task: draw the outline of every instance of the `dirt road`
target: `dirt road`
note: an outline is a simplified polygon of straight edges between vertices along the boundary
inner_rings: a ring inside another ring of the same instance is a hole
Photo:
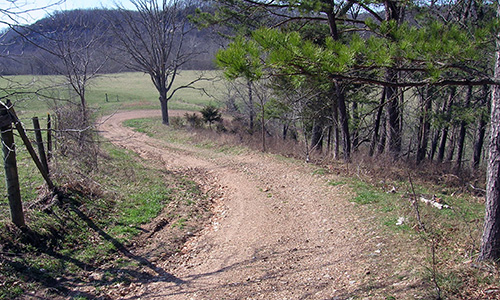
[[[238,155],[157,140],[123,126],[122,122],[128,119],[157,116],[160,111],[131,111],[118,113],[110,117],[100,126],[103,136],[119,146],[135,151],[151,162],[172,170],[195,168],[203,170],[212,177],[213,185],[222,186],[223,195],[211,224],[198,236],[189,241],[184,250],[183,263],[173,268],[159,261],[157,265],[173,276],[161,277],[130,289],[120,297],[124,299],[349,299],[355,296],[368,299],[384,299],[390,295],[407,295],[410,282],[398,281],[391,267],[405,258],[394,258],[388,262],[389,252],[391,246],[374,226],[370,216],[359,212],[358,208],[348,200],[352,197],[347,187],[340,185],[328,185],[326,180],[337,181],[333,175],[315,175],[313,166],[260,153],[248,152]]]

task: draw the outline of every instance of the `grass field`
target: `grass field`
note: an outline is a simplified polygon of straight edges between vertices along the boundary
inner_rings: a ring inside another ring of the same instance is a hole
[[[97,109],[99,114],[109,114],[116,110],[137,109],[160,109],[158,95],[148,75],[141,73],[121,73],[103,75],[91,81],[86,96],[89,105],[92,109]],[[68,99],[69,89],[64,83],[65,79],[60,76],[8,76],[0,79],[0,97],[3,97],[9,93],[18,92],[8,97],[14,104],[19,114],[25,117],[39,116],[47,114],[54,101],[50,98]],[[176,79],[173,88],[185,85],[200,76],[209,79],[200,81],[193,86],[198,89],[182,89],[177,92],[169,103],[169,109],[198,110],[205,105],[212,103],[217,105],[221,100],[223,84],[217,77],[220,73],[216,71],[182,71]],[[203,93],[200,89],[205,89]]]

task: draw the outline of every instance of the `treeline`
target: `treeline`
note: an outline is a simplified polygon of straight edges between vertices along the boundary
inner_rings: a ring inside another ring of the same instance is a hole
[[[99,73],[112,73],[130,71],[127,67],[130,58],[126,52],[120,50],[118,38],[111,29],[112,22],[123,22],[123,14],[117,10],[95,9],[78,10],[56,12],[29,26],[14,26],[6,30],[1,34],[0,45],[0,75],[46,75],[59,74],[62,66],[60,57],[51,54],[55,43],[59,41],[70,41],[84,37],[88,40],[93,39],[99,39],[99,45],[94,54],[95,60],[102,64],[99,69]],[[190,30],[184,41],[186,49],[199,49],[199,54],[183,65],[183,69],[200,70],[214,69],[214,57],[216,52],[221,46],[221,39],[216,35],[212,34],[210,28],[201,30]],[[192,5],[183,9],[193,13],[196,7]]]
[[[256,120],[265,122],[268,135],[274,130],[284,138],[290,137],[287,132],[302,132],[310,150],[329,154],[349,161],[354,153],[361,151],[371,156],[386,155],[398,160],[406,159],[417,164],[424,162],[446,163],[450,171],[479,167],[484,156],[490,105],[494,54],[493,36],[497,25],[494,2],[477,0],[411,3],[396,1],[286,1],[266,3],[251,0],[229,1],[222,0],[213,2],[219,9],[218,14],[199,12],[198,21],[207,25],[219,24],[222,20],[236,32],[233,43],[217,55],[217,60],[228,78],[243,80],[243,84],[233,84],[235,90],[230,98],[232,108],[245,114],[252,129]],[[233,105],[236,98],[240,100],[240,105]],[[261,120],[258,114],[266,116]]]

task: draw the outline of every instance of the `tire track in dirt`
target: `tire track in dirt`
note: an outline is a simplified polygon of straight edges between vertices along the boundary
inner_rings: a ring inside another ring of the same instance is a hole
[[[186,245],[177,266],[172,266],[165,262],[158,262],[159,266],[179,280],[172,281],[162,278],[130,288],[121,299],[347,299],[352,296],[371,296],[367,299],[384,299],[387,289],[391,290],[391,295],[398,295],[393,286],[392,271],[380,262],[384,256],[379,254],[391,246],[370,224],[370,217],[361,218],[349,201],[349,190],[342,186],[330,186],[326,184],[329,175],[313,175],[312,166],[294,161],[281,161],[270,155],[252,152],[235,155],[157,140],[123,126],[122,122],[128,119],[158,116],[160,111],[128,111],[117,113],[104,119],[99,128],[103,136],[116,145],[135,151],[153,163],[171,170],[197,168],[213,176],[213,183],[223,187],[223,197],[212,223],[199,235],[190,240]],[[185,112],[174,112],[170,115],[181,115]]]

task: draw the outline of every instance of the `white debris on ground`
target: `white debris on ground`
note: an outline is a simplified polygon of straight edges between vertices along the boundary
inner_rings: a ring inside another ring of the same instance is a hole
[[[443,208],[447,209],[451,209],[451,206],[450,206],[446,204],[440,203],[439,198],[433,197],[433,199],[427,199],[421,196],[419,200],[427,204],[435,207],[439,209],[443,209]]]

